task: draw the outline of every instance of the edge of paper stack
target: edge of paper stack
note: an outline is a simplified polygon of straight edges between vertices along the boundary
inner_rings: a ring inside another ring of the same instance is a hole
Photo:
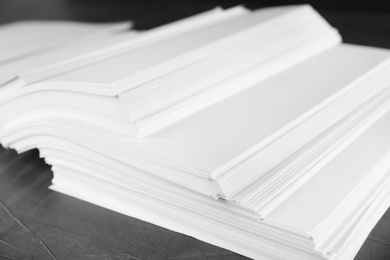
[[[52,189],[214,244],[255,259],[352,259],[371,230],[390,205],[390,113],[390,51],[381,49],[343,44],[339,34],[310,5],[269,8],[253,11],[240,7],[223,10],[219,8],[144,32],[126,31],[127,24],[91,25],[73,23],[20,23],[0,27],[0,37],[9,40],[0,44],[5,55],[0,57],[0,140],[3,146],[15,149],[20,153],[37,147],[54,172]]]

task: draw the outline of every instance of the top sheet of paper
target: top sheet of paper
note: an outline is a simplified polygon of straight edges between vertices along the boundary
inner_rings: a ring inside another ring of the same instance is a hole
[[[118,25],[123,28],[123,23],[117,24],[113,27],[113,24],[93,24],[73,22],[57,21],[43,22],[45,21],[26,21],[8,24],[1,27],[0,32],[0,51],[0,64],[12,60],[22,58],[26,55],[30,55],[62,44],[71,42],[73,40],[82,38],[86,36],[90,36],[94,33],[97,33],[105,27],[108,29],[116,28]]]
[[[383,50],[349,45],[341,45],[281,73],[210,107],[203,110],[141,140],[129,141],[128,145],[144,152],[152,154],[189,166],[209,172],[238,156],[266,138],[282,127],[291,122],[338,91],[370,69],[388,58],[389,53]]]

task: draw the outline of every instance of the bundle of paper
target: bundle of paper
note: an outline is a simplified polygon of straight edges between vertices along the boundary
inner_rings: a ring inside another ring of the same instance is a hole
[[[54,176],[52,189],[194,237],[256,259],[350,259],[354,256],[371,229],[389,206],[390,137],[387,133],[390,128],[390,51],[380,49],[342,44],[339,35],[310,6],[288,6],[251,11],[238,7],[227,10],[217,9],[145,32],[108,34],[97,41],[84,39],[17,60],[19,64],[30,64],[19,68],[11,61],[2,64],[11,79],[1,86],[0,143],[21,152],[37,147],[49,165],[53,165]]]

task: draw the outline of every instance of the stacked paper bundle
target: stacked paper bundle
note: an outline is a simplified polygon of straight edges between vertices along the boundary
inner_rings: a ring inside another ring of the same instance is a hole
[[[54,176],[52,189],[194,237],[256,259],[352,259],[372,228],[390,205],[390,137],[388,133],[390,129],[390,52],[386,50],[342,44],[339,35],[310,6],[288,6],[251,11],[238,7],[227,10],[218,9],[145,32],[135,33],[104,29],[98,41],[93,38],[74,41],[27,56],[3,59],[0,120],[0,139],[3,146],[15,149],[20,152],[38,147],[42,157],[53,166]]]

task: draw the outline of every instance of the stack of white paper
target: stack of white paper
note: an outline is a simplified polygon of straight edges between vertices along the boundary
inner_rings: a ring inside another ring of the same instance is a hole
[[[310,6],[290,6],[253,11],[238,7],[227,10],[217,9],[143,33],[101,33],[99,42],[83,38],[55,49],[46,49],[38,54],[3,63],[8,79],[1,87],[0,138],[2,144],[22,152],[36,147],[49,164],[53,165],[54,176],[52,189],[156,224],[200,239],[256,259],[349,259],[353,257],[374,225],[389,206],[390,131],[390,52],[386,50],[341,44],[339,35]],[[8,28],[0,33],[13,34]]]

